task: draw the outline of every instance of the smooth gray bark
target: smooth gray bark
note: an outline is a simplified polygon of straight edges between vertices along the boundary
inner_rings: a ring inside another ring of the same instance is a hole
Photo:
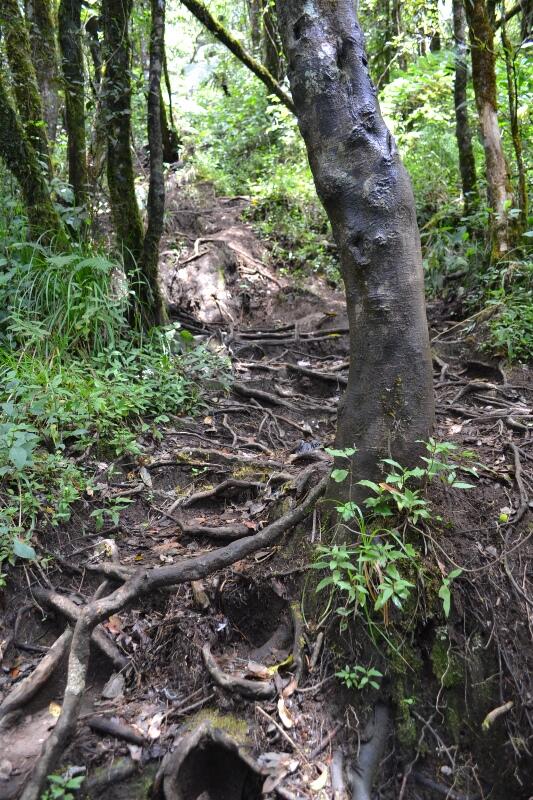
[[[396,145],[381,116],[376,93],[369,76],[363,38],[352,0],[279,0],[277,5],[293,99],[318,193],[330,219],[340,255],[350,327],[350,367],[348,385],[339,408],[337,447],[357,446],[358,450],[352,460],[353,481],[379,476],[379,460],[390,455],[405,464],[413,463],[421,449],[418,441],[429,437],[434,415],[431,359],[425,309],[421,251],[411,184],[397,152]],[[362,495],[361,487],[344,485],[340,484],[342,492],[359,501]]]

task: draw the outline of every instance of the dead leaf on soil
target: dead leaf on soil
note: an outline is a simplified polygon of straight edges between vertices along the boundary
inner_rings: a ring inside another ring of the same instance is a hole
[[[288,729],[294,727],[294,721],[292,717],[285,704],[284,700],[281,696],[278,700],[277,705],[278,713],[281,721],[284,727]]]
[[[321,791],[326,785],[328,780],[329,775],[329,771],[327,766],[319,762],[317,766],[321,771],[319,777],[309,783],[309,787],[312,791],[317,792]]]
[[[49,705],[48,710],[51,715],[52,716],[57,719],[60,715],[62,710],[61,706],[57,703],[52,701]]]
[[[159,712],[153,716],[148,729],[147,736],[152,740],[156,740],[161,734],[161,724],[163,720],[164,716],[164,712]]]

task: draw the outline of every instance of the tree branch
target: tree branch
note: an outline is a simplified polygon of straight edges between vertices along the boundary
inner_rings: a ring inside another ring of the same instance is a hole
[[[196,18],[249,69],[264,83],[267,87],[291,112],[296,113],[292,100],[266,68],[246,52],[240,43],[213,17],[208,9],[201,0],[180,0]]]

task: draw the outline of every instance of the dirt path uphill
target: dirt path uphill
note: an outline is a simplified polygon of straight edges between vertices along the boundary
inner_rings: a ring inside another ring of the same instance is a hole
[[[348,768],[369,735],[367,725],[376,697],[361,703],[354,692],[338,691],[339,641],[327,626],[320,628],[302,614],[301,604],[313,551],[321,536],[320,497],[331,461],[323,449],[333,443],[337,404],[347,377],[348,342],[342,296],[315,280],[299,286],[269,266],[268,252],[241,217],[246,198],[216,198],[209,184],[183,190],[176,177],[170,187],[162,275],[172,317],[196,338],[231,361],[231,377],[204,386],[200,415],[173,419],[141,436],[142,456],[115,460],[88,455],[86,467],[95,475],[96,495],[81,502],[72,521],[60,531],[47,533],[47,548],[55,556],[47,573],[28,569],[26,593],[13,598],[6,614],[1,716],[0,798],[16,798],[30,775],[23,800],[39,797],[38,782],[59,764],[86,778],[79,796],[106,798],[160,798],[166,800],[250,800],[261,797],[346,798]],[[527,519],[531,486],[531,387],[525,370],[508,374],[485,357],[463,349],[452,320],[435,320],[435,384],[438,402],[438,436],[476,450],[481,477],[465,500],[445,490],[434,499],[444,522],[433,552],[430,537],[427,552],[448,572],[454,562],[465,570],[458,595],[459,613],[445,644],[456,656],[496,643],[496,676],[480,674],[480,682],[495,680],[502,703],[514,702],[505,712],[502,741],[514,742],[504,768],[516,782],[513,797],[529,797],[523,761],[532,744],[531,600],[527,559],[531,555]],[[391,734],[386,740],[384,762],[376,784],[380,798],[499,797],[498,770],[482,762],[467,736],[453,729],[445,711],[455,699],[445,671],[440,676],[441,698],[420,692],[413,712],[392,697],[393,717],[422,722],[410,747]],[[91,513],[96,505],[129,499],[118,524],[97,531]],[[428,615],[416,634],[430,653],[439,625]],[[480,714],[494,710],[493,684]],[[428,677],[431,655],[414,678]],[[30,690],[12,699],[26,677]],[[355,777],[354,800],[365,797]],[[38,664],[44,676],[40,683],[34,678]]]

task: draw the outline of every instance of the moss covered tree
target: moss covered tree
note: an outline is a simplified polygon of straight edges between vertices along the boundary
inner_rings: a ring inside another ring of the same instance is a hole
[[[53,15],[53,8],[50,0],[25,0],[25,12],[29,31],[33,61],[42,101],[44,118],[46,123],[48,137],[51,142],[55,142],[59,110],[59,67]]]
[[[150,208],[149,213],[149,239],[145,250],[143,225],[135,193],[134,172],[131,145],[131,81],[130,72],[131,50],[129,34],[129,22],[132,9],[132,0],[103,0],[102,8],[106,70],[102,91],[105,108],[107,143],[107,174],[112,214],[117,237],[132,298],[130,317],[132,324],[140,323],[143,327],[149,327],[163,317],[161,297],[157,280],[157,265],[149,259],[153,252],[159,226],[154,215],[150,223]],[[161,177],[158,173],[151,182],[151,208],[156,215],[161,214],[164,207],[164,189],[160,187]],[[159,140],[161,135],[159,98],[161,71],[157,85],[157,101],[151,96],[149,114],[152,125],[159,123]],[[158,13],[163,0],[154,0]],[[157,106],[157,122],[152,113]]]
[[[459,164],[464,201],[465,213],[469,212],[474,204],[477,196],[476,168],[472,142],[472,136],[469,121],[467,99],[468,69],[467,65],[466,22],[463,0],[453,0],[453,30],[455,42],[455,69],[454,92],[454,104],[456,123],[456,136],[459,158]]]
[[[50,153],[41,97],[32,58],[30,39],[27,27],[19,8],[17,0],[2,0],[0,7],[0,25],[4,34],[6,55],[13,80],[13,89],[19,114],[24,125],[28,139],[38,155],[42,168],[50,174],[51,170]]]
[[[76,204],[81,206],[87,203],[88,182],[86,148],[84,70],[81,30],[81,12],[82,0],[60,0],[58,17],[62,67],[65,91],[65,116],[68,140],[68,153],[69,181],[73,187]]]
[[[494,258],[498,258],[508,251],[511,245],[511,234],[508,213],[509,207],[512,203],[512,196],[508,166],[504,151],[498,117],[496,74],[496,55],[494,47],[494,31],[491,24],[488,3],[484,0],[465,0],[465,9],[469,28],[472,64],[472,76],[481,135],[484,147],[488,201],[492,211],[492,250]]]
[[[66,242],[66,237],[59,217],[51,199],[47,182],[35,150],[26,137],[26,133],[18,117],[1,71],[0,72],[0,156],[19,183],[28,216],[30,238],[38,240],[45,244],[54,243],[60,245]]]

